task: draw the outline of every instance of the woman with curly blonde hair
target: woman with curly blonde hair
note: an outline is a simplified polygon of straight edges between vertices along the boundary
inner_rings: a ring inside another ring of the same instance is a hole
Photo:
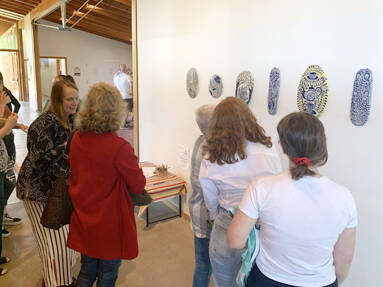
[[[259,125],[255,117],[247,105],[239,99],[234,97],[228,97],[218,104],[209,123],[204,150],[205,159],[202,161],[199,178],[204,195],[206,205],[214,222],[209,250],[215,284],[218,287],[228,287],[237,286],[236,279],[242,263],[241,255],[243,251],[229,248],[226,241],[226,233],[232,219],[232,213],[239,203],[245,190],[254,178],[264,175],[277,173],[281,171],[280,160],[272,146],[271,138],[266,135],[264,129]]]
[[[77,120],[77,126],[79,131],[75,133],[70,146],[70,163],[71,173],[69,179],[69,190],[74,209],[71,219],[68,240],[68,247],[81,253],[82,267],[76,283],[77,287],[93,286],[94,281],[98,280],[97,286],[115,286],[121,259],[133,259],[137,257],[138,253],[137,237],[133,205],[128,192],[135,194],[143,192],[146,181],[132,147],[128,142],[118,136],[115,132],[123,125],[126,113],[126,108],[119,91],[115,87],[105,83],[99,83],[92,86],[80,111]]]

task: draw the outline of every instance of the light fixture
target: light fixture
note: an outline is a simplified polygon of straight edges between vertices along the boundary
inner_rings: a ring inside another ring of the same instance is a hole
[[[81,16],[85,13],[79,11],[75,11],[74,10],[73,15]]]
[[[101,8],[94,5],[88,4],[86,6],[87,9],[93,9],[97,10],[101,9]]]

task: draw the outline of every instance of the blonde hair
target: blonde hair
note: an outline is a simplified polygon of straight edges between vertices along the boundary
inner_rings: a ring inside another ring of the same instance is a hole
[[[127,113],[127,108],[118,89],[110,84],[104,83],[99,83],[92,85],[76,119],[76,123],[79,130],[85,132],[92,132],[98,134],[117,131],[121,128],[125,120]]]

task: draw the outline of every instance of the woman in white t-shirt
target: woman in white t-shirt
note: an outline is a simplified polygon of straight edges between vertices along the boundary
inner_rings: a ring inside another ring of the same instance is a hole
[[[348,189],[332,181],[319,173],[317,167],[324,165],[328,159],[324,127],[318,118],[306,113],[292,113],[283,118],[278,125],[278,133],[283,151],[289,157],[290,163],[289,171],[276,175],[267,176],[255,179],[245,193],[230,227],[227,236],[229,246],[233,248],[242,248],[246,244],[248,236],[255,223],[260,223],[260,250],[248,280],[248,286],[272,287],[293,286],[317,287],[322,286],[337,286],[343,283],[349,271],[354,254],[357,217],[354,199]]]
[[[209,252],[213,275],[216,287],[237,287],[236,278],[242,263],[241,250],[232,249],[227,246],[226,239],[226,233],[232,219],[231,212],[239,203],[247,187],[254,177],[281,172],[280,160],[272,145],[270,138],[266,136],[264,130],[258,123],[249,108],[242,100],[229,96],[217,105],[210,121],[203,150],[205,157],[201,164],[199,177],[206,205],[214,222],[210,243]]]

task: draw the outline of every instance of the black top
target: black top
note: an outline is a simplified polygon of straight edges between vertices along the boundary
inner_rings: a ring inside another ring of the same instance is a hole
[[[11,102],[7,104],[7,105],[11,112],[18,113],[18,112],[20,108],[20,104],[18,100],[14,97],[12,93],[8,88],[4,87],[4,90],[6,94],[6,96],[10,97],[11,101]],[[12,109],[12,105],[14,105],[14,110]]]
[[[65,149],[65,144],[69,138],[70,130],[65,128],[60,122],[56,115],[52,112],[48,111],[40,115],[31,125],[28,130],[27,143],[28,153],[23,163],[18,177],[16,189],[18,198],[24,200],[28,200],[42,202],[46,202],[47,196],[58,176],[63,162],[63,157]]]

